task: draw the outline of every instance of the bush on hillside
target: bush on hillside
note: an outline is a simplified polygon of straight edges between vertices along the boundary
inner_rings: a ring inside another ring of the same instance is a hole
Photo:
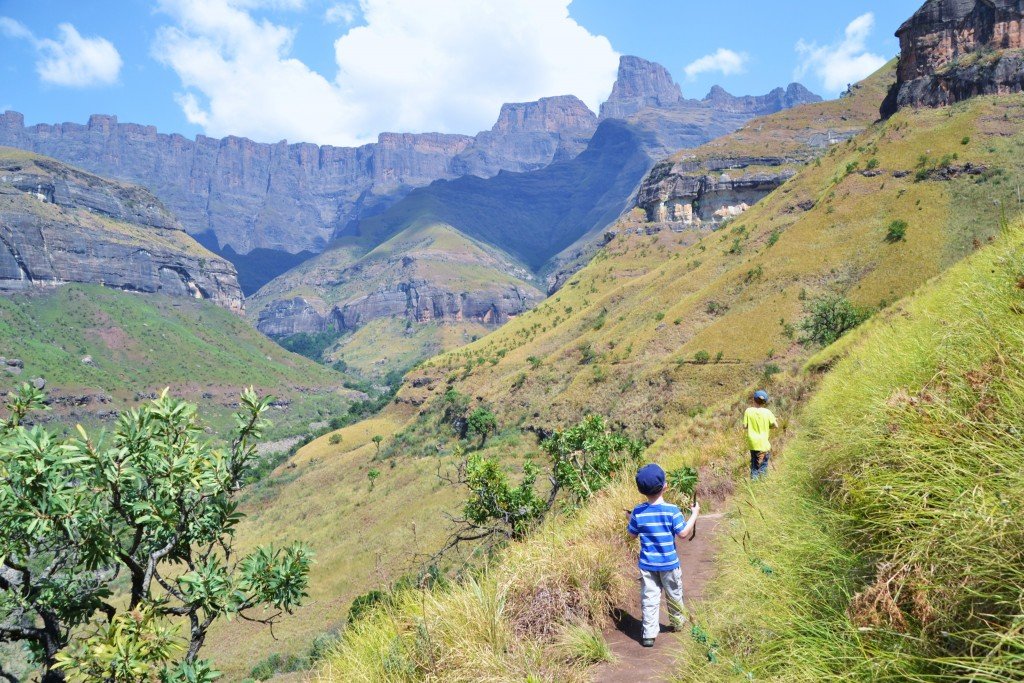
[[[42,669],[42,681],[138,680],[137,671],[162,672],[161,680],[205,682],[217,677],[210,664],[197,657],[213,622],[262,610],[252,618],[271,624],[305,598],[311,551],[299,543],[280,550],[263,546],[244,556],[234,555],[234,531],[241,517],[234,499],[258,460],[256,445],[267,422],[262,418],[271,401],[248,390],[242,394],[235,435],[228,450],[213,449],[206,438],[194,406],[163,394],[149,405],[122,413],[108,442],[94,439],[80,425],[76,437],[60,438],[40,426],[26,426],[30,412],[45,408],[45,395],[26,383],[7,403],[8,415],[0,423],[0,641],[26,643]],[[176,622],[183,617],[192,621],[186,638],[181,636]],[[114,591],[123,592],[123,599],[111,600]]]
[[[800,328],[804,332],[803,343],[814,343],[823,346],[828,346],[844,334],[869,318],[871,314],[869,310],[856,306],[843,295],[829,294],[814,299],[805,307],[806,315],[800,324]]]

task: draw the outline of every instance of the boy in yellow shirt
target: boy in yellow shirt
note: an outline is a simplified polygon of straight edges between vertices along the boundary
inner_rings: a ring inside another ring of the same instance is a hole
[[[771,427],[778,428],[778,422],[772,411],[765,407],[769,399],[767,392],[763,390],[757,390],[753,395],[753,404],[746,409],[743,418],[743,426],[751,456],[750,465],[751,479],[755,480],[767,473],[771,452],[771,444],[769,439]]]

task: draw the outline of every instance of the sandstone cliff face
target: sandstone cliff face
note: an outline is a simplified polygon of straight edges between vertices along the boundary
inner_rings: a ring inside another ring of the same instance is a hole
[[[898,70],[898,82],[881,109],[884,117],[905,106],[944,106],[976,95],[1017,93],[1024,89],[1024,0],[928,0],[897,32],[901,48]]]
[[[473,175],[487,178],[503,170],[518,172],[540,169],[555,161],[573,159],[585,149],[597,126],[597,118],[582,101],[574,96],[541,98],[537,102],[504,104],[492,130],[479,133],[471,146],[454,160],[453,169],[457,175]]]
[[[739,215],[795,175],[796,169],[804,160],[781,157],[736,157],[732,158],[687,158],[679,161],[667,160],[658,164],[645,179],[638,194],[637,205],[645,210],[649,222],[680,224],[680,226],[713,228],[725,220]]]
[[[156,198],[141,188],[116,184],[42,157],[0,147],[0,290],[11,291],[53,286],[69,282],[96,283],[125,290],[206,299],[240,312],[243,299],[233,265],[198,245]]]
[[[683,98],[680,88],[674,81],[668,71],[662,65],[634,56],[621,56],[616,82],[608,100],[601,106],[600,115],[601,120],[610,118],[625,119],[645,108],[669,108],[681,102]]]
[[[351,148],[285,143],[265,144],[238,137],[215,139],[200,135],[194,140],[158,133],[155,127],[120,123],[115,116],[93,115],[87,125],[71,124],[25,126],[22,114],[10,111],[0,115],[0,144],[48,155],[101,174],[142,184],[160,198],[181,220],[191,234],[212,236],[220,249],[228,246],[241,255],[258,248],[291,252],[320,251],[335,231],[364,213],[399,199],[411,189],[437,180],[470,174],[488,177],[502,170],[522,171],[542,167],[557,158],[570,158],[582,150],[597,124],[592,113],[576,98],[568,97],[510,106],[493,129],[475,138],[463,135],[382,133],[377,143]]]

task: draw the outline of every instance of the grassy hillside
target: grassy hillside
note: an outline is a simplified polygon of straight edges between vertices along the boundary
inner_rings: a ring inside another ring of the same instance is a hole
[[[43,377],[53,398],[54,417],[71,415],[85,423],[103,422],[111,411],[138,404],[145,396],[169,386],[176,394],[198,402],[212,426],[219,431],[229,425],[239,391],[250,384],[281,399],[272,416],[275,426],[270,435],[307,432],[310,424],[342,412],[354,393],[341,388],[341,375],[284,350],[252,329],[240,316],[207,302],[153,295],[139,295],[91,285],[66,285],[53,290],[0,297],[0,356],[21,361],[24,367],[18,376],[0,369],[0,381],[5,391],[32,377]]]
[[[703,608],[701,618],[718,643],[720,665],[709,665],[705,647],[695,645],[680,680],[706,681],[739,679],[730,661],[759,680],[1019,681],[1024,661],[1021,615],[1024,487],[1017,430],[1024,401],[1024,329],[1020,321],[1024,227],[1016,222],[1004,240],[954,268],[909,300],[812,360],[812,367],[835,364],[800,417],[798,434],[768,485],[738,500],[733,528],[746,536],[746,545],[727,544],[715,601]]]
[[[325,314],[333,307],[359,301],[381,290],[414,284],[424,294],[438,290],[448,292],[456,300],[465,293],[472,293],[476,300],[499,299],[509,290],[518,289],[535,302],[543,297],[535,279],[524,267],[500,251],[468,237],[450,226],[430,220],[417,220],[406,229],[363,254],[349,246],[336,246],[270,282],[247,302],[247,313],[251,320],[258,322],[264,309],[282,300],[303,296]],[[404,316],[389,316],[371,318],[366,324],[353,331],[325,333],[328,342],[318,360],[333,363],[344,361],[349,370],[363,378],[378,379],[391,371],[407,369],[420,361],[483,336],[495,326],[473,318],[413,320]]]
[[[513,466],[538,449],[533,432],[574,423],[594,411],[654,444],[649,454],[673,463],[699,457],[706,463],[706,489],[727,492],[743,469],[739,440],[718,436],[721,429],[732,431],[737,396],[758,384],[783,394],[783,414],[807,392],[804,385],[779,379],[803,366],[815,348],[799,341],[808,306],[820,295],[846,296],[856,305],[875,310],[892,304],[999,233],[1002,215],[1016,204],[1024,97],[978,99],[948,110],[905,112],[880,125],[861,119],[866,132],[835,147],[747,213],[716,233],[624,231],[563,289],[537,308],[471,345],[435,358],[410,375],[394,407],[372,428],[383,436],[381,463],[405,476],[419,467],[451,466],[454,435],[442,419],[443,397],[450,389],[496,411],[501,435],[486,448]],[[316,505],[343,510],[355,503],[351,491],[315,488],[315,472],[297,468],[285,473],[274,514],[300,517],[310,503],[301,493],[317,489]],[[418,543],[437,548],[438,513],[460,495],[441,485],[427,494],[419,481],[408,492],[396,487],[388,499],[413,500]],[[314,591],[330,584],[339,596],[350,596],[395,579],[394,569],[369,576],[314,571]],[[365,469],[374,466],[375,446],[357,440],[355,450],[345,446],[318,466],[340,478],[356,459]],[[818,119],[824,128],[836,117],[862,118],[870,109],[859,97],[875,98],[862,87]],[[382,565],[393,567],[406,549],[355,547],[350,560],[365,562],[379,553]],[[266,518],[245,530],[257,538],[283,532]],[[313,544],[331,555],[350,541],[323,536]],[[343,680],[351,662],[341,653],[332,677]],[[785,111],[765,120],[764,131],[786,127],[777,118],[795,115]],[[903,240],[888,237],[893,220],[905,221]],[[987,168],[976,176],[961,169],[967,162]],[[759,128],[755,124],[740,131],[746,145]],[[316,532],[289,526],[292,537]],[[308,447],[327,450],[330,436]],[[600,532],[614,545],[617,532]],[[629,496],[628,486],[611,496]]]

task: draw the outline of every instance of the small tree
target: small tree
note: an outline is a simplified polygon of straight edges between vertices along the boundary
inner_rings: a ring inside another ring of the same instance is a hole
[[[379,455],[381,443],[383,442],[384,438],[382,435],[374,435],[371,440],[374,444],[376,448],[376,454]]]
[[[496,417],[491,411],[483,407],[479,407],[470,414],[468,421],[468,431],[481,437],[480,447],[483,447],[489,434],[495,431],[497,427]]]
[[[371,492],[374,488],[375,482],[380,476],[381,472],[377,469],[370,469],[367,475],[369,482],[369,489]]]
[[[806,309],[807,314],[800,326],[805,336],[800,340],[805,343],[816,343],[826,347],[841,336],[866,320],[871,315],[869,310],[855,306],[846,297],[839,295],[825,295],[810,302]]]
[[[590,415],[577,425],[565,430],[560,430],[542,443],[542,448],[553,459],[553,483],[552,500],[562,490],[568,491],[574,504],[582,502],[607,485],[615,473],[638,462],[645,448],[642,442],[628,438],[623,433],[610,431],[603,417],[596,415]]]
[[[310,550],[299,543],[280,550],[264,546],[241,558],[235,555],[234,531],[242,517],[233,498],[258,460],[255,444],[262,434],[270,398],[260,399],[251,389],[243,393],[234,437],[228,449],[213,449],[206,440],[194,406],[163,394],[149,405],[121,414],[108,444],[95,440],[80,426],[76,437],[61,439],[40,427],[25,427],[24,420],[31,410],[45,409],[43,394],[26,383],[7,403],[8,416],[0,421],[0,641],[27,643],[45,681],[148,680],[158,671],[164,681],[208,682],[219,676],[208,663],[197,659],[210,627],[218,618],[230,616],[270,624],[299,604],[307,587]],[[273,608],[272,616],[250,616],[253,608]],[[180,618],[188,624],[184,640],[177,631]],[[124,599],[110,600],[117,589]]]

